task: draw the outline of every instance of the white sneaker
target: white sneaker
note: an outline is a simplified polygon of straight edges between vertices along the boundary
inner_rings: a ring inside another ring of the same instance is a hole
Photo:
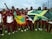
[[[41,28],[38,28],[38,30],[41,30]]]
[[[44,29],[40,28],[40,32],[41,31]]]
[[[4,36],[4,34],[1,34],[1,36]]]
[[[12,34],[10,33],[9,31],[8,35]]]
[[[29,28],[25,29],[28,30],[28,29]]]
[[[24,31],[26,32],[26,28]]]
[[[7,31],[4,32],[7,33]]]
[[[14,34],[16,32],[11,32]]]
[[[34,30],[37,31],[37,29]]]
[[[23,30],[20,31],[23,32]]]
[[[21,28],[17,29],[20,30],[20,29]]]

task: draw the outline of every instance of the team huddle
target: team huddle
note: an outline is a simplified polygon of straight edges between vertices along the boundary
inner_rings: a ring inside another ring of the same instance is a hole
[[[13,34],[19,30],[21,30],[21,32],[26,31],[29,29],[32,31],[34,31],[35,28],[36,32],[38,30],[41,30],[41,32],[43,28],[43,31],[46,23],[46,28],[48,32],[48,25],[47,21],[40,20],[40,19],[36,21],[33,23],[32,20],[28,20],[28,16],[26,16],[28,12],[29,11],[32,10],[34,9],[31,7],[30,10],[28,10],[28,9],[27,7],[24,11],[23,7],[20,11],[17,7],[16,11],[14,7],[12,7],[11,11],[10,9],[6,10],[4,8],[1,12],[0,10],[0,35],[4,35],[3,30],[6,31],[6,29],[9,35],[11,34],[11,29]],[[15,19],[15,15],[13,14],[16,14],[18,16],[25,16],[25,19],[26,23],[21,25],[17,24],[16,20]],[[39,10],[41,10],[40,6],[38,9]],[[14,13],[15,10],[16,13]],[[46,11],[46,6],[45,9]],[[41,24],[42,24],[42,25],[41,26]],[[40,28],[41,28],[42,29],[40,29]]]

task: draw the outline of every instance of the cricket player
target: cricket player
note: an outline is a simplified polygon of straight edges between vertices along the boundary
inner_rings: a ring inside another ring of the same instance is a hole
[[[3,29],[3,22],[2,11],[0,11],[0,35],[4,36],[3,35],[5,34],[2,33]]]

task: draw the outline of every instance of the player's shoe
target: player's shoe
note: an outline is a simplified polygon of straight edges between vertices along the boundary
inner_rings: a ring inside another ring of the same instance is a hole
[[[12,34],[10,33],[9,31],[8,35]]]
[[[4,32],[7,33],[7,31]]]
[[[11,32],[14,34],[16,32]]]
[[[40,28],[38,29],[41,31],[44,29]]]
[[[28,30],[28,29],[29,28],[25,29]]]
[[[4,34],[1,34],[1,36],[4,36]]]
[[[23,30],[20,31],[23,32]]]
[[[26,29],[23,30],[26,32]]]
[[[20,28],[17,29],[20,30]]]
[[[37,31],[37,29],[34,30]]]

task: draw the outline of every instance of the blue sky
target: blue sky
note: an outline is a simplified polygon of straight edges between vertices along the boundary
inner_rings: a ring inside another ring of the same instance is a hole
[[[40,5],[42,8],[42,4],[45,3],[47,5],[44,5],[48,7],[48,0],[43,1],[45,0],[0,0],[0,8],[6,8],[4,4],[5,2],[10,9],[12,7],[10,6],[15,6],[16,9],[17,7],[20,8],[24,8],[28,7],[29,8],[31,6],[33,6],[33,8],[38,8]],[[52,0],[49,0],[49,7],[52,7],[51,4],[52,6]]]

